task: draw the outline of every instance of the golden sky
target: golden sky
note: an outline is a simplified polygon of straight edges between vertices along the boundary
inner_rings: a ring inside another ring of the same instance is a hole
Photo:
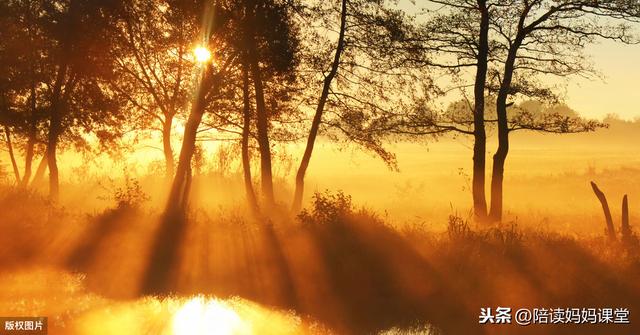
[[[567,104],[585,116],[600,118],[611,113],[616,114],[623,118],[628,119],[640,118],[640,45],[626,45],[609,41],[603,41],[602,43],[589,47],[587,51],[592,57],[595,66],[604,77],[604,80],[590,80],[574,78],[568,87]]]

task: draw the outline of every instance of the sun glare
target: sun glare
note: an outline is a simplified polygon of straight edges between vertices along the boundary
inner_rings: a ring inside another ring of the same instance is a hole
[[[215,299],[206,299],[203,297],[197,297],[188,301],[174,314],[172,327],[174,335],[196,335],[200,334],[215,335],[238,335],[251,334],[251,329],[232,308],[220,301]]]
[[[202,46],[199,46],[195,48],[193,52],[197,62],[201,63],[205,63],[209,61],[211,58],[211,52],[206,48]]]

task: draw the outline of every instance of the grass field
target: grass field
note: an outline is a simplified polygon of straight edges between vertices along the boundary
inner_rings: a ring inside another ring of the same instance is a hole
[[[540,334],[632,334],[638,331],[637,324],[600,326],[586,325],[511,326],[478,324],[480,308],[501,306],[537,308],[629,307],[632,319],[640,307],[640,271],[638,240],[626,243],[606,241],[603,234],[566,234],[547,228],[512,224],[479,228],[462,217],[450,216],[440,231],[425,223],[395,224],[392,218],[352,204],[349,196],[331,193],[316,194],[310,207],[297,218],[285,218],[269,223],[252,221],[243,216],[241,207],[217,212],[193,211],[185,238],[181,240],[179,268],[175,270],[172,295],[160,297],[141,297],[138,292],[159,216],[156,211],[125,202],[88,215],[79,209],[52,207],[41,196],[5,187],[0,196],[1,211],[0,272],[0,315],[48,315],[51,334],[175,334],[198,333],[189,326],[216,329],[215,334],[366,334],[373,333],[396,334]]]

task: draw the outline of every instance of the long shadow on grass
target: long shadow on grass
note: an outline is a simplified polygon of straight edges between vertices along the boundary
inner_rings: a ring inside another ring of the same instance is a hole
[[[156,255],[153,261],[161,263],[165,275],[170,275],[171,291],[186,296],[203,293],[221,297],[238,296],[281,309],[290,309],[312,317],[343,334],[368,334],[395,327],[409,328],[417,324],[429,323],[442,330],[443,334],[572,334],[637,333],[637,325],[620,326],[584,325],[580,326],[552,325],[522,327],[503,325],[479,325],[478,320],[481,307],[544,308],[630,308],[632,319],[640,310],[640,286],[637,282],[640,268],[602,260],[594,250],[621,252],[613,246],[585,244],[583,240],[560,239],[532,234],[515,244],[484,237],[454,239],[444,236],[423,241],[398,232],[370,214],[347,211],[327,220],[315,220],[275,225],[249,224],[241,222],[215,222],[209,219],[193,219],[188,225],[181,220],[181,236],[178,240],[174,232],[165,232],[163,236],[168,240],[181,242],[168,246],[173,256]],[[85,267],[95,261],[105,237],[116,232],[123,217],[114,213],[102,217],[69,259],[70,266]],[[108,273],[98,277],[106,282],[110,278]]]
[[[95,218],[95,222],[90,222],[88,227],[84,234],[79,240],[78,244],[74,247],[63,263],[66,267],[74,271],[87,271],[88,267],[95,261],[103,242],[115,233],[122,230],[125,226],[126,218],[132,216],[135,212],[127,208],[116,208],[109,210]]]
[[[523,307],[538,308],[629,308],[631,316],[640,311],[640,288],[637,282],[639,267],[635,269],[619,264],[625,261],[622,254],[626,251],[619,245],[606,243],[604,239],[578,243],[576,240],[551,236],[533,236],[521,253],[509,260],[514,266],[513,270],[531,283],[535,284],[537,298],[534,304],[529,303]],[[629,325],[614,324],[554,325],[541,325],[519,330],[517,333],[532,334],[543,332],[549,334],[614,334],[637,333],[640,325],[633,323]],[[621,256],[605,257],[608,261],[593,256],[599,252],[619,254]]]
[[[447,278],[443,277],[396,231],[388,227],[369,215],[352,214],[344,216],[333,222],[306,225],[301,228],[308,236],[319,252],[317,259],[311,261],[318,267],[324,269],[325,276],[315,284],[319,286],[327,286],[325,291],[333,299],[326,299],[325,304],[308,304],[303,311],[346,333],[359,334],[367,334],[395,327],[410,328],[420,324],[428,323],[441,329],[446,334],[470,334],[479,333],[480,329],[473,322],[464,324],[458,320],[468,314],[461,299],[448,285]],[[299,255],[292,250],[291,255]]]

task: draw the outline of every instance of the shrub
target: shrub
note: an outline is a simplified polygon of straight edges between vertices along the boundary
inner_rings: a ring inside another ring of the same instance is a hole
[[[449,215],[448,221],[447,232],[448,237],[452,241],[467,241],[473,239],[474,235],[469,226],[468,221],[456,215]]]
[[[107,200],[111,200],[115,201],[117,208],[136,208],[141,206],[150,199],[149,195],[143,191],[139,181],[125,174],[124,185],[115,187],[114,185],[110,191],[110,187],[104,187],[106,190],[111,192],[111,195],[106,197],[99,197],[100,199]]]
[[[340,191],[335,194],[326,191],[323,193],[315,193],[313,197],[311,209],[303,209],[301,213],[297,216],[299,221],[304,224],[334,224],[353,214],[353,209],[351,196],[347,195]]]

